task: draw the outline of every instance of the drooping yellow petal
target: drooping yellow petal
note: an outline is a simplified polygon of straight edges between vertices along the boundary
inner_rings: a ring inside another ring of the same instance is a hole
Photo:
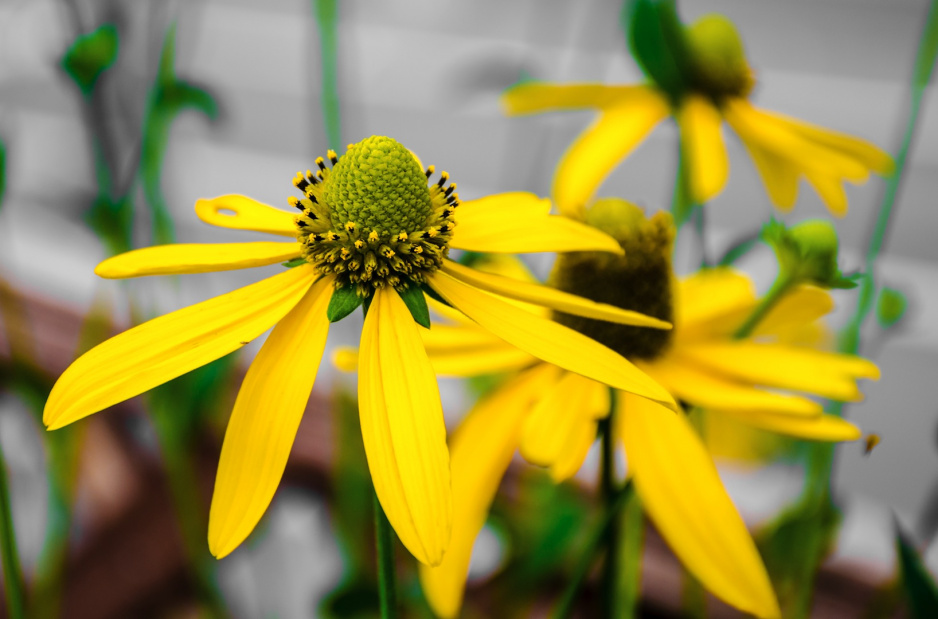
[[[679,354],[683,358],[690,359],[697,366],[738,381],[769,387],[799,391],[841,401],[856,401],[863,398],[855,382],[857,378],[879,378],[879,371],[875,364],[863,358],[771,343],[760,343],[749,341],[703,343],[682,347]]]
[[[739,272],[729,268],[713,268],[699,271],[679,281],[677,288],[674,323],[679,326],[674,333],[679,337],[686,337],[713,319],[738,310],[751,307],[756,298],[755,289],[751,280]]]
[[[555,84],[536,82],[528,82],[508,88],[501,97],[501,104],[506,114],[511,115],[531,114],[554,110],[565,110],[587,108],[603,108],[620,103],[631,98],[636,90],[645,90],[643,86],[608,85],[591,83],[569,84]]]
[[[764,335],[770,335],[789,330],[793,327],[801,327],[811,324],[831,312],[834,308],[834,301],[829,292],[813,285],[800,285],[781,299],[777,303],[757,326],[753,333],[753,337],[758,337]],[[746,316],[740,316],[733,330],[741,325]]]
[[[232,352],[260,335],[287,314],[299,301],[313,282],[315,275],[311,266],[301,266],[245,287],[151,320],[103,342],[76,360],[58,379],[45,406],[43,421],[51,429],[56,429],[139,394]]]
[[[848,200],[843,186],[837,177],[821,174],[814,172],[807,172],[806,175],[808,181],[816,191],[824,204],[832,214],[838,217],[843,217],[847,214],[848,206]]]
[[[402,542],[418,560],[429,565],[439,565],[450,541],[453,513],[449,458],[442,409],[435,377],[422,343],[418,328],[405,304],[396,291],[384,287],[375,292],[362,332],[359,366],[359,399],[363,440],[369,468],[379,501]]]
[[[493,195],[460,204],[455,215],[456,224],[450,244],[453,248],[480,252],[499,253],[562,252],[575,251],[605,251],[621,254],[623,250],[613,238],[594,228],[565,217],[550,215],[550,201],[525,192],[512,192]]]
[[[894,163],[891,156],[871,143],[843,133],[824,128],[775,112],[762,112],[774,118],[778,123],[782,124],[810,141],[830,149],[835,150],[856,160],[874,172],[884,176],[891,174],[894,168]]]
[[[780,611],[763,563],[741,517],[724,489],[714,464],[684,416],[664,409],[652,402],[624,393],[621,426],[630,471],[646,512],[680,560],[708,590],[731,605],[760,617],[780,618]]]
[[[554,368],[548,364],[541,364],[517,376],[475,406],[455,432],[450,442],[454,503],[454,515],[452,540],[442,563],[438,567],[419,566],[420,580],[428,602],[437,616],[447,619],[457,616],[460,608],[474,542],[485,521],[500,482],[516,449],[521,422],[527,413],[530,401],[539,394],[554,376]]]
[[[794,415],[813,416],[819,415],[822,410],[821,405],[806,398],[795,396],[776,394],[725,379],[711,373],[697,369],[693,362],[672,355],[640,366],[671,391],[676,397],[693,405],[724,410],[762,410]]]
[[[195,205],[195,212],[202,221],[218,227],[255,231],[291,237],[297,236],[297,227],[295,223],[295,216],[291,213],[238,194],[227,194],[210,199],[198,199]]]
[[[738,134],[745,140],[750,140],[759,144],[766,150],[785,158],[805,172],[810,171],[858,182],[864,182],[869,176],[869,169],[860,162],[848,155],[807,139],[778,120],[772,115],[751,105],[747,100],[740,98],[731,98],[726,101],[724,107],[724,116]]]
[[[519,448],[520,452],[530,463],[541,466],[549,466],[559,459],[570,435],[581,426],[583,421],[596,419],[592,412],[584,409],[590,404],[591,385],[596,383],[571,372],[563,372],[553,384],[543,392],[531,410],[524,423]]]
[[[274,328],[252,363],[241,386],[227,428],[218,467],[210,512],[208,537],[210,552],[219,559],[229,554],[249,535],[266,510],[281,480],[302,415],[305,410],[324,348],[330,322],[325,314],[333,288],[333,277],[327,277],[315,283],[295,307]]]
[[[707,411],[712,414],[725,414],[754,427],[801,439],[832,442],[854,441],[861,438],[862,432],[857,426],[839,417],[826,414],[808,418],[789,415],[780,415],[762,412],[728,411]]]
[[[156,275],[199,273],[232,270],[269,265],[299,257],[301,246],[294,242],[255,242],[249,243],[206,244],[176,244],[157,246],[134,250],[107,259],[96,266],[95,273],[100,277],[114,279]]]
[[[611,171],[644,139],[647,134],[669,114],[670,108],[665,98],[655,90],[645,87],[636,87],[628,96],[614,106],[604,109],[597,120],[576,139],[563,156],[555,173],[552,192],[560,213],[578,217],[587,203]]]
[[[660,401],[671,408],[677,406],[667,391],[625,359],[608,348],[573,330],[520,309],[488,293],[478,290],[459,281],[441,271],[437,271],[427,280],[431,287],[446,300],[479,324],[504,340],[541,359],[604,384]]]
[[[539,360],[524,351],[509,345],[505,344],[499,346],[453,350],[432,349],[427,351],[429,359],[435,373],[439,376],[464,378],[489,374],[518,370],[531,365]]]
[[[748,124],[735,123],[731,115],[727,119],[738,135],[751,157],[773,204],[782,210],[787,211],[793,208],[797,200],[799,186],[800,168],[789,159],[778,155],[774,151],[763,146],[758,133],[747,131]]]
[[[678,115],[683,152],[686,157],[689,174],[690,193],[694,203],[699,204],[707,202],[717,195],[724,188],[729,172],[729,162],[722,135],[722,116],[710,101],[701,95],[690,95],[684,101]]]
[[[579,316],[621,324],[662,329],[670,329],[670,323],[636,312],[619,308],[608,304],[600,303],[545,286],[511,279],[470,268],[451,261],[445,261],[442,270],[468,285],[502,296],[546,307]]]

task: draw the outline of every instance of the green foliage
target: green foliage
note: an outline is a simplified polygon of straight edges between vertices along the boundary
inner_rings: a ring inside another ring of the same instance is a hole
[[[896,540],[900,571],[901,587],[907,599],[911,613],[912,619],[933,619],[938,616],[938,589],[934,580],[925,567],[921,558],[902,530],[901,526],[895,522]]]
[[[416,323],[428,329],[431,327],[429,311],[423,290],[418,286],[411,286],[399,293],[405,304],[409,310]]]
[[[286,262],[282,263],[282,266],[289,268],[294,268],[308,263],[304,258],[300,257],[301,258],[296,258]]]
[[[65,71],[75,82],[85,96],[91,96],[97,81],[103,72],[113,65],[118,55],[119,41],[117,30],[113,24],[105,24],[90,33],[78,36],[66,52],[61,61],[62,66]]]
[[[133,210],[131,200],[129,196],[118,199],[112,198],[102,191],[84,216],[85,221],[105,245],[109,253],[116,254],[128,251],[132,248],[131,236],[133,221]]]
[[[822,561],[832,549],[842,518],[841,512],[826,495],[821,501],[803,500],[784,511],[756,536],[756,541],[782,606],[783,616],[799,617],[804,616],[810,605],[815,575]]]
[[[330,322],[338,322],[353,312],[358,307],[362,304],[363,298],[357,295],[355,287],[347,286],[333,291],[327,310],[327,316]]]
[[[689,65],[687,45],[683,26],[678,17],[674,0],[631,0],[624,5],[622,16],[623,25],[632,54],[646,75],[675,102],[679,101],[688,86],[687,80]]]
[[[769,245],[775,253],[779,264],[779,278],[793,285],[799,283],[808,283],[827,288],[849,289],[857,286],[855,275],[845,276],[838,267],[838,249],[839,243],[836,230],[828,220],[807,220],[790,227],[779,221],[772,219],[762,228],[761,239]]]
[[[879,322],[882,327],[887,328],[891,327],[898,323],[904,315],[907,308],[907,298],[901,291],[888,287],[884,287],[881,291],[878,300],[876,310],[876,315]]]

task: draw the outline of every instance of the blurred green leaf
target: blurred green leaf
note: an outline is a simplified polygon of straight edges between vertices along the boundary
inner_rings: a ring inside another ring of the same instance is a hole
[[[68,49],[62,59],[62,66],[65,71],[75,82],[85,96],[90,96],[98,79],[103,72],[113,65],[118,55],[119,41],[116,27],[112,24],[105,24],[91,32],[83,35],[79,35]]]
[[[114,200],[102,193],[97,197],[89,210],[85,213],[84,218],[86,222],[95,234],[102,240],[110,254],[116,254],[131,250],[132,244],[133,207],[129,196]]]
[[[675,102],[679,101],[686,89],[689,63],[684,28],[678,17],[674,0],[630,0],[623,6],[622,19],[631,52],[638,63],[648,77]]]
[[[889,328],[893,326],[901,320],[907,308],[907,298],[901,291],[888,287],[884,287],[881,291],[877,302],[876,313],[877,318],[881,326],[885,328]]]
[[[914,619],[933,619],[938,616],[938,588],[933,578],[929,573],[919,555],[897,521],[895,525],[897,550],[899,561],[901,584],[909,604],[911,615]]]
[[[923,89],[928,85],[938,54],[938,2],[933,1],[930,7],[928,17],[921,37],[913,75],[913,88]]]
[[[803,616],[798,609],[806,610],[810,605],[810,597],[814,587],[814,578],[820,564],[832,549],[842,518],[841,511],[826,497],[820,502],[803,500],[781,513],[767,527],[757,534],[755,538],[783,610],[783,616]]]

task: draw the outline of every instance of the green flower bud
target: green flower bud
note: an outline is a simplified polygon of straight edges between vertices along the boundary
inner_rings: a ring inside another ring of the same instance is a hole
[[[773,248],[778,260],[780,269],[779,278],[792,284],[803,283],[810,283],[827,288],[854,288],[856,283],[843,275],[838,266],[838,250],[839,242],[835,228],[828,220],[807,220],[789,228],[779,221],[771,220],[762,230],[762,239]]]
[[[715,98],[730,96],[744,96],[750,91],[753,85],[752,73],[747,61],[743,44],[738,32],[730,20],[720,15],[713,14],[702,17],[686,29],[686,39],[693,85]]]

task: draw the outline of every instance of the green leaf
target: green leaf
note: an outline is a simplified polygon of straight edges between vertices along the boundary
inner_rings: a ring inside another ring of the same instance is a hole
[[[896,539],[900,570],[901,584],[909,604],[911,615],[914,619],[932,619],[938,616],[938,589],[934,580],[925,567],[919,555],[897,521],[895,523]]]
[[[357,294],[355,287],[347,286],[347,287],[336,289],[331,296],[327,311],[327,316],[330,322],[337,322],[346,317],[358,307],[362,304],[363,299]]]
[[[66,52],[62,59],[62,66],[65,71],[76,83],[86,96],[91,94],[98,79],[103,72],[113,65],[118,55],[119,41],[116,27],[112,24],[105,24],[90,33],[78,36]]]
[[[306,264],[307,262],[305,258],[299,257],[301,258],[296,258],[286,262],[282,263],[282,267],[283,266],[287,268],[294,268]]]
[[[411,286],[399,294],[410,311],[411,315],[418,324],[428,329],[430,328],[430,319],[429,312],[424,292],[420,286]]]
[[[889,328],[893,326],[901,320],[907,308],[907,298],[901,291],[888,287],[884,287],[880,293],[877,304],[876,311],[876,315],[879,322],[883,328]]]
[[[623,27],[627,35],[630,49],[634,57],[645,73],[675,102],[679,100],[687,88],[688,76],[688,54],[683,25],[678,18],[674,0],[631,0],[624,5],[622,15]]]

